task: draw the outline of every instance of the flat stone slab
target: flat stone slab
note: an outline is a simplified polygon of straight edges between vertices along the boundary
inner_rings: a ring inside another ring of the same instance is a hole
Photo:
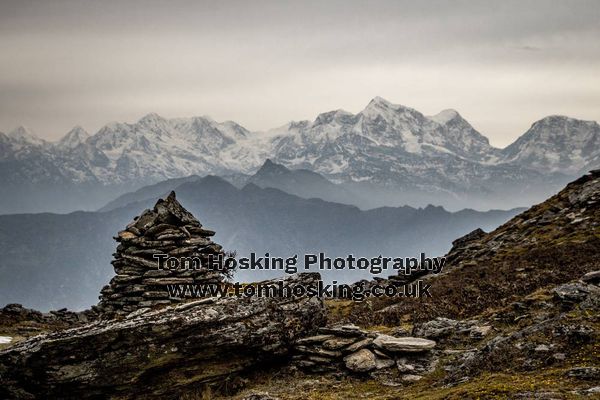
[[[372,344],[373,340],[372,338],[366,338],[351,345],[347,347],[344,351],[351,352],[355,352]]]
[[[310,344],[321,343],[334,338],[336,337],[332,335],[328,335],[322,334],[324,335],[317,335],[304,338],[301,339],[297,341],[297,344],[300,345]]]
[[[411,337],[404,337],[398,338],[384,334],[380,334],[373,340],[373,344],[379,348],[391,352],[402,352],[413,353],[427,351],[433,349],[436,345],[435,341],[426,339]]]
[[[324,341],[323,343],[323,347],[330,350],[339,350],[356,342],[355,338],[334,338]]]

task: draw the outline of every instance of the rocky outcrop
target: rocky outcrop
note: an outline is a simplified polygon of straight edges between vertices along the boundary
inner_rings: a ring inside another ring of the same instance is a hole
[[[142,308],[149,308],[159,305],[171,304],[181,300],[170,295],[166,284],[220,284],[229,271],[224,270],[221,265],[216,268],[207,268],[208,265],[217,265],[218,256],[223,254],[222,247],[209,239],[215,232],[202,227],[199,221],[176,200],[175,193],[171,192],[166,199],[158,201],[152,210],[146,210],[115,237],[119,244],[112,263],[116,274],[107,286],[101,290],[100,304],[94,309],[104,316],[123,315]],[[170,256],[174,262],[161,264],[158,255]]]
[[[0,325],[5,327],[23,322],[34,322],[50,324],[57,322],[63,322],[69,325],[75,325],[87,322],[95,318],[95,314],[89,310],[81,312],[76,312],[70,311],[65,308],[44,313],[36,310],[26,308],[19,304],[8,304],[4,307],[0,309]]]
[[[461,248],[465,247],[468,243],[472,242],[485,236],[486,233],[481,228],[477,228],[471,232],[453,241],[452,244],[453,248]]]
[[[594,371],[598,371],[597,364],[597,349],[594,345],[600,338],[596,325],[599,321],[600,309],[600,286],[583,280],[600,272],[592,271],[579,280],[570,282],[529,296],[494,314],[494,320],[501,321],[505,324],[509,321],[514,329],[507,330],[497,335],[493,335],[477,349],[463,353],[461,357],[446,369],[449,373],[448,382],[459,382],[468,377],[476,376],[484,370],[491,371],[505,371],[509,369],[520,371],[529,371],[553,365],[577,365],[567,371],[566,376],[584,380],[594,378]],[[469,322],[462,320],[461,325]]]
[[[354,325],[342,325],[333,327],[320,328],[317,335],[304,338],[298,341],[295,349],[294,364],[299,368],[305,371],[314,373],[331,372],[354,374],[373,374],[385,373],[386,379],[395,378],[399,381],[406,381],[405,377],[409,375],[414,377],[431,371],[434,360],[432,351],[436,345],[436,341],[413,337],[396,337],[374,331],[365,331]]]
[[[22,338],[32,336],[39,333],[66,329],[85,324],[97,318],[96,314],[90,310],[86,310],[81,312],[75,312],[64,309],[57,310],[46,313],[24,307],[20,304],[12,303],[0,309],[0,336],[8,335],[10,339],[9,343],[13,341],[11,337],[18,338]]]
[[[176,398],[182,390],[206,385],[222,383],[224,379],[258,364],[263,364],[287,353],[299,337],[313,334],[324,322],[324,308],[321,299],[308,297],[288,298],[228,298],[209,298],[154,310],[140,310],[121,320],[99,320],[87,325],[55,333],[37,336],[0,351],[0,375],[2,379],[0,398]],[[286,278],[288,285],[314,285],[319,278],[319,274],[301,274]]]
[[[439,317],[433,320],[416,324],[413,329],[413,335],[419,336],[438,341],[451,341],[459,338],[463,340],[467,338],[476,340],[481,339],[491,334],[493,330],[491,325],[487,324],[481,324],[476,320],[457,320]]]
[[[593,238],[593,233],[597,233],[600,229],[600,170],[595,170],[570,183],[561,191],[544,202],[534,206],[514,218],[494,231],[487,234],[480,230],[474,231],[453,242],[453,247],[446,257],[450,267],[472,265],[474,259],[480,262],[493,258],[508,248],[525,248],[530,249],[538,247],[552,241],[562,242],[574,236],[579,242]],[[580,235],[584,237],[575,237]]]

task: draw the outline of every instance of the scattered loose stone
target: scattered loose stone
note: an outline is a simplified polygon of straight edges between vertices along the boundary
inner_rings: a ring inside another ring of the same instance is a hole
[[[272,396],[267,393],[251,393],[243,398],[242,400],[277,400],[280,398],[274,397]]]
[[[405,373],[413,372],[415,370],[415,366],[411,365],[412,364],[407,364],[399,360],[395,363],[397,364],[397,368],[400,372]]]
[[[333,327],[327,327],[319,329],[319,333],[326,334],[330,334],[338,336],[347,337],[363,337],[367,335],[367,333],[363,331],[356,325],[348,324],[350,325],[345,325]]]
[[[491,332],[492,328],[493,327],[489,325],[486,325],[482,326],[477,326],[471,329],[469,335],[471,338],[476,339],[480,339],[486,336]]]
[[[424,377],[420,375],[408,374],[402,376],[402,380],[408,382],[415,382],[420,380]]]
[[[600,380],[600,367],[577,367],[569,370],[567,373],[568,376],[583,380]]]
[[[317,336],[306,337],[308,338],[303,338],[297,341],[298,346],[299,345],[310,344],[318,343],[322,343],[325,341],[335,338],[335,336],[331,335],[315,335]]]
[[[564,361],[566,359],[566,355],[563,353],[556,353],[552,356],[555,360],[560,361]]]

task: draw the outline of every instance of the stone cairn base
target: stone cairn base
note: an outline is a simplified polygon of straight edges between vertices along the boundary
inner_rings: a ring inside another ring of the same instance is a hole
[[[319,334],[299,340],[295,348],[294,365],[303,371],[312,373],[341,372],[364,374],[385,373],[393,372],[403,381],[407,382],[421,379],[422,375],[431,371],[433,360],[431,353],[436,345],[436,341],[413,337],[396,337],[376,332],[365,331],[354,325],[345,325],[341,326],[319,328]]]
[[[132,221],[115,239],[119,243],[112,263],[116,274],[107,286],[101,290],[100,302],[93,310],[104,316],[124,315],[140,309],[180,302],[181,298],[170,296],[166,285],[191,284],[221,284],[227,276],[226,271],[205,268],[210,254],[216,260],[218,255],[223,255],[222,247],[212,242],[210,238],[215,232],[202,227],[199,221],[176,200],[175,192],[171,192],[166,199],[158,201],[152,210],[146,210]],[[163,268],[159,268],[159,260],[153,256],[163,254],[176,258],[179,262],[176,269],[167,263]],[[194,269],[188,258],[199,259],[204,263],[200,269]]]

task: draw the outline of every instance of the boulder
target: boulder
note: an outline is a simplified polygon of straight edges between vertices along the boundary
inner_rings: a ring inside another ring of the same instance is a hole
[[[345,357],[344,360],[346,367],[350,370],[356,372],[367,372],[373,370],[377,368],[377,360],[374,354],[369,350],[364,348]]]
[[[453,249],[456,248],[460,248],[465,246],[468,244],[485,236],[487,234],[481,228],[477,228],[471,232],[457,239],[452,242]]]
[[[585,284],[578,282],[574,282],[558,286],[552,290],[555,299],[564,305],[570,305],[578,303],[587,298],[590,292],[590,288]]]

